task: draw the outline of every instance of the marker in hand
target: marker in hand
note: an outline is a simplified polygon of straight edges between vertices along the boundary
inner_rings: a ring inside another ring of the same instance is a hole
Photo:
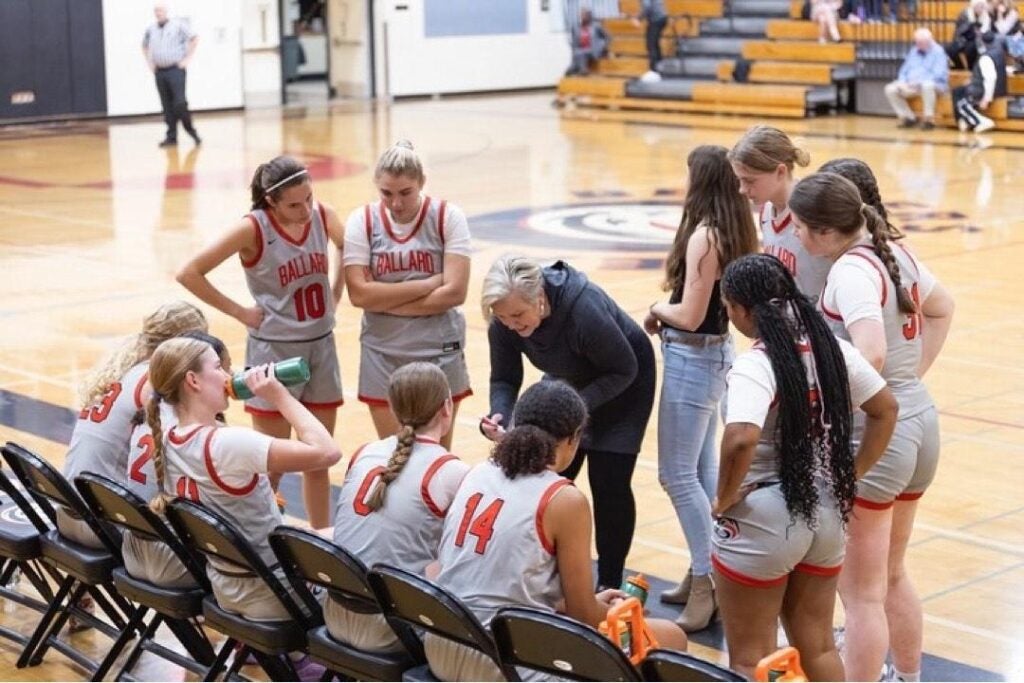
[[[492,416],[481,416],[479,428],[482,434],[490,440],[496,442],[500,442],[507,431],[501,426],[500,422],[503,416],[500,414],[495,414]]]

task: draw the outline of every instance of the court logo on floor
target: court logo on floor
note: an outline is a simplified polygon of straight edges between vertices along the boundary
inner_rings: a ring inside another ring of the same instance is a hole
[[[612,201],[559,205],[540,208],[521,208],[474,216],[469,219],[473,237],[524,246],[581,249],[599,251],[652,251],[663,252],[671,245],[681,217],[681,208],[678,201]]]

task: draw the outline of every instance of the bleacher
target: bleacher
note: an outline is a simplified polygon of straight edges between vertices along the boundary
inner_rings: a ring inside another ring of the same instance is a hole
[[[918,25],[927,25],[941,44],[952,39],[955,16],[964,5],[963,0],[919,0],[917,18],[890,23],[838,23],[842,42],[819,44],[817,24],[800,18],[804,0],[666,0],[670,19],[660,40],[664,59],[659,63],[660,82],[645,82],[638,78],[648,70],[643,25],[635,25],[629,17],[639,13],[639,0],[619,0],[622,17],[603,21],[610,37],[608,57],[600,59],[592,75],[563,77],[558,87],[559,102],[578,106],[622,110],[712,113],[802,118],[819,111],[854,110],[855,79],[866,76],[879,80],[897,68]],[[1010,77],[1010,98],[994,103],[989,114],[1001,129],[1024,130],[1024,107],[1018,107],[1013,97],[1024,94],[1024,75]],[[938,124],[954,126],[949,95],[938,102]],[[750,63],[746,82],[734,82],[733,73],[738,59]],[[960,85],[967,73],[952,72],[951,86]]]

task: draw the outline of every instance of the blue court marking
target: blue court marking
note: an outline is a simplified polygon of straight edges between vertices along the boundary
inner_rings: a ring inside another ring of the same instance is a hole
[[[59,443],[68,444],[77,415],[69,409],[14,392],[0,389],[0,425],[15,429]],[[923,657],[922,681],[1002,681],[1006,678],[994,672],[926,653]],[[290,473],[283,476],[279,489],[287,501],[287,514],[300,519],[307,519],[301,493],[301,475]],[[650,598],[647,605],[651,616],[673,620],[678,617],[679,608],[664,605],[658,601],[658,594],[671,588],[675,585],[659,577],[647,576],[651,585]],[[712,626],[698,633],[690,634],[690,639],[702,645],[720,650],[725,650],[724,632],[720,621],[716,621]],[[335,509],[340,488],[331,485],[331,510]],[[627,569],[627,575],[635,572]]]

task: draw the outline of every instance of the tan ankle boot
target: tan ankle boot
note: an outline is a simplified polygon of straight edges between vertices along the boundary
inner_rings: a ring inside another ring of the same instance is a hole
[[[692,567],[690,567],[687,572],[682,582],[676,587],[670,590],[660,593],[659,599],[662,603],[682,605],[686,603],[691,590],[692,580]]]
[[[709,625],[717,610],[717,602],[711,575],[693,576],[691,591],[685,609],[675,623],[688,633],[702,630]]]

